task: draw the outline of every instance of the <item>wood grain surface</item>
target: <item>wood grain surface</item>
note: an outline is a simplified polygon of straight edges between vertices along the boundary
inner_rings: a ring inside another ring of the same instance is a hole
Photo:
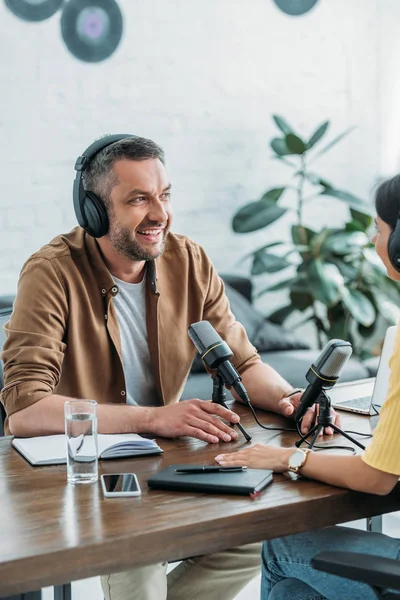
[[[386,497],[351,492],[294,476],[275,475],[273,484],[254,500],[240,496],[158,491],[148,489],[147,480],[151,474],[172,463],[214,464],[214,458],[219,452],[235,450],[246,443],[241,434],[239,440],[229,444],[210,445],[188,438],[176,440],[156,439],[164,451],[163,455],[99,462],[99,473],[136,472],[142,489],[142,497],[107,499],[103,497],[100,484],[75,486],[66,485],[66,466],[33,467],[11,447],[11,438],[1,438],[0,443],[0,504],[2,516],[0,534],[0,597],[97,575],[120,571],[165,560],[170,561],[261,540],[394,511],[400,506],[400,486]],[[242,422],[253,435],[252,443],[265,442],[290,446],[298,439],[297,434],[265,431],[257,425],[248,409],[236,403],[232,407],[242,416]],[[367,417],[348,415],[344,417],[345,428],[369,433],[374,420]],[[264,424],[289,427],[294,424],[278,416],[258,411],[259,418]],[[349,444],[335,435],[334,443]]]

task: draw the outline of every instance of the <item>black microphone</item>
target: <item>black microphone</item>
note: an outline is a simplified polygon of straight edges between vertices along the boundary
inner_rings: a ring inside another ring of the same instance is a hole
[[[222,339],[212,325],[207,321],[201,321],[190,325],[188,333],[203,361],[210,369],[218,369],[226,385],[233,387],[240,398],[246,403],[250,402],[247,392],[242,382],[241,377],[229,360],[233,353],[226,342]]]
[[[299,405],[295,414],[295,421],[300,420],[308,409],[316,402],[322,390],[331,389],[336,383],[339,378],[342,368],[352,354],[352,347],[349,342],[338,339],[334,339],[329,341],[314,364],[311,365],[306,375],[306,378],[309,384],[303,394]]]

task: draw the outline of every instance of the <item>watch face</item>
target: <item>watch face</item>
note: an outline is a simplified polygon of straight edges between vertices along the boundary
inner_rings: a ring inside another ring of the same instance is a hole
[[[299,449],[294,452],[290,457],[289,462],[290,467],[294,468],[298,468],[299,467],[303,464],[305,455],[303,451]]]

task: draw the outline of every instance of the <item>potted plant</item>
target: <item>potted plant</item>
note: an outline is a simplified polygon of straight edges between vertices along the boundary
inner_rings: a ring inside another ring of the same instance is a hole
[[[270,227],[290,209],[282,205],[281,201],[288,188],[296,192],[295,222],[291,227],[291,242],[270,242],[251,252],[250,256],[252,260],[251,272],[253,276],[283,272],[279,281],[262,289],[258,296],[278,290],[288,290],[289,302],[267,316],[274,322],[281,324],[289,317],[298,316],[294,327],[311,320],[316,329],[318,342],[320,349],[328,339],[337,338],[347,339],[352,343],[355,354],[363,358],[369,354],[364,341],[374,334],[378,315],[383,315],[388,323],[393,323],[397,317],[400,300],[400,293],[395,283],[388,279],[383,266],[377,257],[370,241],[370,232],[374,211],[370,204],[348,192],[338,189],[325,179],[310,170],[310,164],[340,141],[350,130],[346,131],[320,149],[319,144],[327,132],[329,120],[321,124],[307,142],[298,136],[282,117],[274,115],[274,120],[281,133],[280,137],[273,138],[270,144],[274,158],[291,167],[295,184],[267,190],[258,201],[252,202],[240,208],[233,218],[232,225],[234,231],[243,234]],[[349,210],[349,220],[341,227],[308,228],[303,224],[303,212],[305,204],[314,201],[322,196],[346,204]],[[305,187],[313,189],[311,194],[305,193]]]

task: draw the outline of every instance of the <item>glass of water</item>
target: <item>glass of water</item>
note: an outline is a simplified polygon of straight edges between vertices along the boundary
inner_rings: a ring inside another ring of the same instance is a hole
[[[67,477],[68,483],[76,484],[85,483],[93,483],[97,481],[98,477],[97,427],[97,402],[92,400],[70,400],[65,403],[65,427],[67,451]]]

